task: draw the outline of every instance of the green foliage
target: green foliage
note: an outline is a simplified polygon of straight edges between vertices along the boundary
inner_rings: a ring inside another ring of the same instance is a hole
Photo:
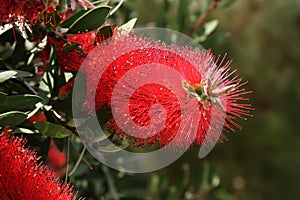
[[[69,34],[79,33],[86,32],[96,29],[106,20],[110,11],[110,7],[106,6],[101,6],[90,10],[85,13],[81,14],[73,23],[71,23],[67,32]]]
[[[35,128],[39,131],[40,134],[50,137],[57,138],[62,138],[67,137],[73,134],[72,131],[69,130],[63,126],[49,122],[39,121],[41,122],[35,122],[34,124]]]
[[[1,127],[5,127],[8,126],[13,128],[21,124],[27,119],[27,115],[24,113],[16,111],[11,111],[9,112],[8,112],[0,114],[0,125]]]
[[[2,103],[0,108],[0,112],[15,111],[30,111],[34,109],[36,104],[39,102],[43,101],[44,100],[40,97],[36,95],[26,94],[21,94],[19,95],[11,95],[6,97],[4,102]]]

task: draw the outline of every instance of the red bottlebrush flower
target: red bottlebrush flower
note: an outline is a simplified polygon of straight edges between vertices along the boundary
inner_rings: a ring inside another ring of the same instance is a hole
[[[226,130],[234,131],[234,128],[242,128],[235,122],[236,118],[243,118],[251,116],[248,111],[252,110],[249,104],[242,102],[249,100],[243,96],[250,93],[241,88],[244,84],[238,77],[230,78],[234,72],[229,72],[230,62],[223,64],[224,58],[218,65],[219,56],[216,60],[210,51],[194,49],[172,45],[166,45],[156,41],[150,41],[139,36],[125,35],[120,34],[100,45],[88,56],[82,67],[86,75],[87,87],[86,101],[84,107],[92,113],[96,105],[96,110],[108,108],[112,109],[113,115],[105,126],[111,131],[118,133],[120,137],[131,137],[140,145],[152,144],[157,143],[163,146],[168,144],[171,140],[178,146],[182,146],[191,138],[195,138],[194,142],[201,145],[215,141],[219,139],[217,129],[224,126]],[[92,96],[93,87],[97,83],[96,96]],[[138,73],[133,71],[141,69],[145,70]],[[170,70],[165,70],[163,66],[167,66]],[[147,78],[147,84],[142,81]],[[103,72],[99,78],[99,71]],[[114,89],[118,91],[113,95]],[[164,107],[164,112],[159,108]],[[155,135],[149,134],[156,131]],[[225,124],[222,118],[226,119]],[[197,119],[200,114],[200,120]]]
[[[39,158],[37,156],[35,152],[29,149],[24,146],[26,141],[22,138],[14,137],[10,131],[6,130],[0,135],[0,160],[1,164],[0,173],[0,199],[6,200],[11,199],[21,199],[44,200],[68,200],[66,199],[75,200],[76,196],[73,191],[72,187],[68,184],[61,183],[58,177],[56,177],[54,172],[43,165],[38,163]]]
[[[68,50],[64,50],[65,45],[67,45],[67,42],[61,39],[55,39],[51,37],[48,37],[47,42],[47,44],[44,50],[40,53],[40,57],[42,61],[46,67],[48,65],[49,55],[51,50],[51,46],[54,44],[56,49],[59,61],[61,72],[69,72],[76,71],[79,69],[87,54],[94,49],[95,45],[94,43],[95,39],[95,33],[93,32],[86,32],[88,33],[79,34],[75,34],[67,37],[67,41],[70,42],[74,42],[80,45],[79,46],[79,47]]]
[[[53,13],[55,9],[56,5],[56,4],[52,5],[48,5],[46,7],[42,0],[3,0],[1,1],[0,2],[0,24],[4,22],[6,23],[21,22],[28,22],[33,25],[37,23],[40,19],[40,16],[45,10],[47,15]]]
[[[57,147],[53,141],[51,141],[49,149],[47,158],[45,162],[47,165],[48,166],[54,170],[57,175],[61,177],[65,175],[65,170],[63,169],[67,162],[67,158],[65,153],[61,152]]]

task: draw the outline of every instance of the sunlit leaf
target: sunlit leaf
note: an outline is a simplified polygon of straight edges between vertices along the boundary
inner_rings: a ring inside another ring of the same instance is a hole
[[[109,15],[111,16],[112,15],[119,9],[122,4],[123,4],[124,0],[119,0],[119,2],[111,11]]]
[[[27,119],[27,115],[24,113],[16,111],[11,111],[9,112],[8,112],[0,114],[0,126],[3,127],[7,126],[11,127],[15,127],[22,123]]]
[[[204,33],[199,37],[195,39],[200,42],[205,41],[208,36],[216,29],[219,23],[218,20],[213,20],[211,21],[210,21],[204,24]]]
[[[138,18],[134,18],[132,19],[118,28],[118,29],[126,32],[127,33],[128,33],[132,30],[136,23],[137,19]]]
[[[33,74],[26,71],[18,70],[10,70],[8,71],[13,71],[17,73],[14,75],[13,74],[13,78],[21,78],[33,76]],[[0,73],[3,72],[7,72],[5,71],[1,71],[0,69]]]
[[[45,47],[47,43],[47,35],[46,38],[45,36],[39,44],[38,43],[36,47],[31,50],[31,53],[36,53],[42,51]]]
[[[69,130],[63,126],[49,122],[43,121],[39,121],[41,122],[35,122],[34,124],[35,128],[39,131],[40,134],[51,137],[58,138],[63,138],[73,134],[72,131]]]
[[[6,81],[7,80],[8,80],[17,74],[17,72],[12,70],[6,70],[8,71],[4,71],[0,72],[0,83],[2,83]]]
[[[17,128],[13,131],[16,133],[31,134],[36,134],[39,132],[37,130],[33,130],[25,128]]]

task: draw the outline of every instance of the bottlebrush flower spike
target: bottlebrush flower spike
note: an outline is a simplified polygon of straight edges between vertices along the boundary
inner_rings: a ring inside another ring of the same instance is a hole
[[[47,6],[44,4],[42,0],[1,0],[0,3],[0,26],[3,22],[7,23],[22,22],[28,22],[32,25],[37,23],[40,19],[40,15],[45,11],[47,16],[55,11],[56,4],[47,5]]]
[[[216,59],[210,51],[164,44],[158,41],[154,41],[135,35],[118,34],[100,45],[88,56],[82,67],[86,75],[87,87],[86,99],[84,104],[85,109],[93,111],[95,104],[96,110],[111,108],[114,116],[104,126],[111,131],[116,132],[121,138],[126,137],[133,138],[140,146],[157,143],[163,146],[168,144],[172,139],[180,147],[190,138],[195,138],[194,142],[200,145],[218,140],[220,135],[216,133],[218,128],[224,126],[226,131],[241,127],[234,121],[238,118],[245,119],[250,116],[251,106],[247,103],[248,99],[244,95],[250,93],[241,88],[246,83],[236,76],[231,78],[236,71],[230,72],[230,61],[224,64],[224,60],[219,55]],[[160,126],[158,133],[145,138],[148,133],[157,129]],[[96,96],[92,96],[93,86],[97,82]],[[158,109],[157,103],[164,108],[165,114]],[[142,66],[146,71],[137,73],[132,71],[139,70]],[[175,71],[181,75],[180,80],[177,80]],[[145,85],[143,79],[150,80]],[[195,120],[200,113],[200,121]],[[99,78],[99,70],[103,72]],[[226,137],[222,133],[221,140]],[[163,66],[171,69],[166,71]],[[196,102],[197,107],[191,107]],[[158,79],[161,83],[155,83]],[[114,96],[114,89],[117,91]],[[195,133],[195,137],[190,136]]]
[[[29,149],[24,147],[26,139],[14,137],[10,131],[4,129],[4,132],[0,134],[0,161],[1,165],[0,170],[0,199],[6,200],[13,199],[50,200],[76,200],[76,195],[73,191],[72,187],[68,184],[63,184],[55,175],[55,173],[43,165],[38,163],[39,158],[37,157],[36,153]]]
[[[47,44],[45,48],[41,53],[40,51],[40,57],[42,61],[44,66],[47,67],[48,64],[51,47],[54,43],[56,49],[59,61],[60,67],[61,72],[68,72],[77,71],[84,60],[87,54],[94,49],[95,45],[94,43],[95,39],[95,32],[86,32],[88,33],[76,34],[68,36],[67,37],[67,41],[77,43],[79,46],[80,50],[75,48],[73,49],[68,50],[64,50],[64,46],[68,45],[66,41],[62,41],[64,40],[58,38],[58,39],[50,37],[47,38]]]

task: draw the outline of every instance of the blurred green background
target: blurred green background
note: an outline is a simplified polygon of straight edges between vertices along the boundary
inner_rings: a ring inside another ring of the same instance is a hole
[[[130,176],[126,178],[132,179],[133,191],[127,190],[127,194],[138,190],[146,182],[147,192],[153,192],[148,199],[194,199],[243,199],[247,200],[278,199],[300,199],[300,111],[299,107],[300,99],[300,0],[238,0],[228,8],[217,8],[208,19],[217,19],[220,23],[215,32],[208,39],[204,46],[212,48],[215,54],[228,54],[228,59],[233,59],[232,68],[238,68],[238,74],[250,82],[245,86],[254,93],[250,95],[251,103],[255,109],[253,118],[240,122],[243,126],[243,130],[226,136],[230,139],[223,144],[217,145],[213,151],[205,158],[200,160],[197,157],[197,148],[194,148],[173,164],[162,170],[148,174]],[[137,27],[145,25],[167,27],[188,33],[190,28],[209,3],[209,1],[167,0],[128,0],[122,9],[125,17],[138,17]],[[180,197],[180,186],[184,181],[188,182],[185,187],[185,191]],[[121,181],[116,187],[122,188]],[[201,35],[201,30],[197,33]]]

